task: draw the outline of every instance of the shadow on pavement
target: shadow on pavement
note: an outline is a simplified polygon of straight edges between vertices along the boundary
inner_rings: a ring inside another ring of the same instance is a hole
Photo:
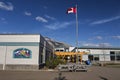
[[[56,76],[54,80],[67,80],[65,76],[62,76],[62,72],[60,72],[59,71],[58,76],[57,78]]]
[[[104,80],[108,80],[108,79],[102,76],[99,76],[100,79]]]

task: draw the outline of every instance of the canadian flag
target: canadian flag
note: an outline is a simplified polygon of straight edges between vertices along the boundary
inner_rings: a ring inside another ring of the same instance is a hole
[[[76,13],[76,7],[71,7],[73,8],[68,8],[67,10],[67,14],[72,13]]]

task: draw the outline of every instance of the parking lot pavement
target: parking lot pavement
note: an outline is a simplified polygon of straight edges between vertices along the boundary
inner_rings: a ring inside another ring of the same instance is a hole
[[[119,80],[120,78],[120,68],[114,68],[98,67],[92,67],[90,68],[89,68],[88,72],[61,72],[61,73],[57,71],[2,71],[1,69],[0,74],[0,80]]]

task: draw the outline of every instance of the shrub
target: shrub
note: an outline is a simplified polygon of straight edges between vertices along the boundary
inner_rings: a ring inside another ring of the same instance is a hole
[[[58,66],[56,65],[62,64],[66,63],[65,62],[57,57],[58,58],[51,58],[51,59],[46,61],[46,67],[52,69],[56,68]]]

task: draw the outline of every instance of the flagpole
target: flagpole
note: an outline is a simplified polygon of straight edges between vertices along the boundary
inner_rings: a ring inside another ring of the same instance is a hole
[[[77,7],[77,3],[76,6],[76,46],[77,50],[76,53],[77,51],[76,58],[76,63],[80,62],[79,61],[78,54],[78,20]]]

